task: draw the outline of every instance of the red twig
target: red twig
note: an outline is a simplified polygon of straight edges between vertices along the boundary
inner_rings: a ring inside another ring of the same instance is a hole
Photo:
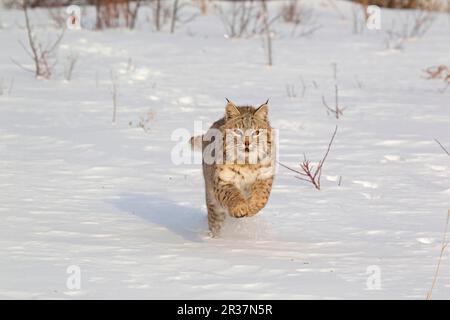
[[[296,170],[289,167],[279,162],[278,163],[283,167],[287,169],[300,175],[301,176],[295,176],[297,179],[311,183],[317,190],[321,190],[321,181],[322,169],[330,151],[336,135],[338,129],[337,125],[330,141],[326,152],[322,159],[319,162],[316,168],[312,166],[310,161],[306,159],[306,155],[304,155],[304,161],[300,165],[300,170]]]

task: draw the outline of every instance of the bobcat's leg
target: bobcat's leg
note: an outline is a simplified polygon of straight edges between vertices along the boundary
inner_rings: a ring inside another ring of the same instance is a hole
[[[248,216],[252,216],[259,212],[265,205],[268,201],[272,186],[273,178],[267,178],[269,179],[259,180],[253,183],[251,190],[251,196],[248,200],[249,204],[249,211]]]
[[[236,218],[240,218],[245,216],[248,214],[249,208],[247,203],[238,188],[237,188],[232,184],[223,180],[219,177],[215,180],[214,187],[214,191],[215,197],[221,206],[227,208],[230,215]]]
[[[215,199],[211,200],[207,199],[208,222],[209,229],[211,233],[212,237],[217,237],[220,233],[220,231],[224,222],[226,210],[219,205]]]

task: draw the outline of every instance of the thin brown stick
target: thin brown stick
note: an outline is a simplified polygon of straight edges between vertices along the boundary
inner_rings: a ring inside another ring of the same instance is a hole
[[[136,24],[137,19],[139,10],[141,5],[142,0],[137,0],[135,5],[134,10],[131,11],[129,8],[128,13],[129,16],[130,14],[131,18],[131,19],[128,25],[128,26],[130,29],[134,29]]]
[[[347,108],[345,107],[340,107],[339,102],[338,93],[339,95],[338,87],[339,86],[335,85],[335,107],[333,108],[330,107],[327,103],[324,96],[322,94],[322,102],[325,107],[327,110],[327,112],[330,112],[334,114],[337,120],[338,118],[339,120],[340,116],[343,116],[343,111]]]
[[[322,172],[322,168],[324,163],[327,158],[336,135],[337,134],[338,126],[337,127],[336,125],[335,130],[330,141],[326,152],[323,158],[319,163],[317,170],[317,171],[314,176],[315,178],[317,175],[318,172],[319,174],[319,184],[320,182],[320,177]]]
[[[33,34],[28,13],[28,5],[27,1],[23,1],[23,10],[25,19],[27,34],[28,42],[32,52],[32,57],[35,65],[36,71],[35,69],[36,76],[42,75],[41,74],[41,65],[39,61],[39,57],[38,50],[36,46],[35,39],[33,38]],[[28,53],[29,53],[27,49],[26,51]]]
[[[447,240],[448,226],[450,218],[450,210],[448,210],[445,229],[443,239],[442,241],[440,254],[437,266],[435,272],[430,290],[428,291],[426,299],[431,301],[432,297],[433,290],[436,284],[439,272],[442,259],[443,256],[446,248],[447,248],[448,244]]]
[[[111,94],[112,96],[113,108],[112,123],[114,124],[116,123],[117,105],[117,80],[112,70],[110,71],[111,83]]]
[[[75,67],[76,63],[78,59],[78,55],[75,54],[68,56],[68,60],[67,65],[65,69],[65,74],[64,74],[66,81],[71,81],[72,77],[72,74]]]
[[[177,20],[178,10],[179,4],[179,0],[174,0],[173,5],[172,11],[172,15],[171,24],[170,33],[174,33],[175,29],[175,25]]]
[[[35,73],[35,70],[28,68],[22,65],[18,62],[15,60],[11,58],[11,61],[19,67],[24,70],[28,72]]]
[[[287,166],[280,162],[278,162],[281,166],[289,170],[298,174],[304,175],[305,174],[297,170],[291,168]]]
[[[268,60],[267,62],[268,66],[272,66],[273,65],[272,42],[271,32],[270,28],[269,17],[268,9],[267,5],[266,0],[261,0],[263,16],[264,31],[265,33],[267,49],[267,56]]]
[[[439,140],[435,139],[435,140],[445,153],[450,156],[450,152],[441,144]]]

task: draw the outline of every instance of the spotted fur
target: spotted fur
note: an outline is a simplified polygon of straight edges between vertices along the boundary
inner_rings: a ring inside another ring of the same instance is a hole
[[[208,223],[212,236],[218,236],[223,223],[227,214],[235,218],[250,217],[258,213],[266,204],[269,198],[274,176],[274,152],[272,146],[272,131],[268,119],[268,107],[266,103],[257,108],[249,106],[238,107],[228,100],[225,111],[225,116],[213,124],[209,130],[219,129],[222,134],[223,153],[227,150],[225,144],[227,133],[231,130],[240,129],[255,132],[263,131],[267,136],[267,153],[262,153],[245,148],[246,152],[245,156],[252,152],[258,152],[258,161],[254,163],[237,163],[233,162],[217,163],[206,163],[204,157],[203,166],[203,172],[205,183],[206,204],[208,212]],[[210,142],[203,139],[202,147],[203,151]],[[242,151],[242,145],[236,145],[236,154]],[[197,137],[190,140],[193,145],[199,142]]]

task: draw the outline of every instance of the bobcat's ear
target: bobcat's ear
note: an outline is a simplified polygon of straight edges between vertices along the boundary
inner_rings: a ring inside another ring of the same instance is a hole
[[[254,114],[254,116],[264,121],[268,121],[268,101],[270,100],[267,100],[267,101],[257,108]]]
[[[234,103],[227,99],[227,103],[225,111],[225,117],[226,119],[230,119],[236,117],[240,115],[240,111],[239,110]]]

